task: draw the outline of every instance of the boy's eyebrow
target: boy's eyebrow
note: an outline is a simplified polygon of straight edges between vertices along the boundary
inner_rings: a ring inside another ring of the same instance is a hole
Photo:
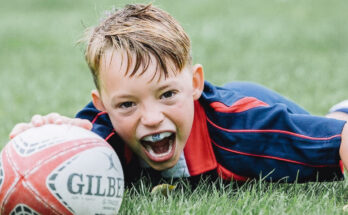
[[[171,84],[167,84],[166,82],[166,84],[162,86],[157,89],[159,91],[161,91],[171,86],[169,85]]]
[[[125,94],[120,93],[122,94],[117,94],[112,96],[111,99],[112,103],[113,102],[117,101],[117,99],[121,99],[126,98],[127,99],[133,97],[135,97],[130,94],[123,93]]]
[[[161,91],[167,88],[170,88],[174,86],[177,86],[177,82],[174,80],[170,80],[168,81],[161,86],[156,89],[157,91]]]

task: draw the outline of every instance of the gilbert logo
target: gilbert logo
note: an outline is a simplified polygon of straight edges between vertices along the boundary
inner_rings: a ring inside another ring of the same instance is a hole
[[[67,189],[70,194],[78,195],[95,196],[100,196],[121,198],[123,193],[123,178],[109,176],[105,175],[91,174],[75,173],[71,173],[68,178],[67,183]],[[103,152],[103,154],[109,163],[109,167],[104,171],[107,172],[114,171],[118,172],[118,169],[115,167],[114,156],[113,154],[108,154]]]
[[[117,162],[117,158],[114,152],[107,151],[103,148],[98,151],[87,151],[76,156],[66,162],[58,167],[48,176],[47,184],[50,190],[63,205],[72,212],[75,213],[74,207],[78,207],[72,202],[81,200],[91,202],[88,204],[96,204],[96,202],[102,201],[103,210],[110,210],[106,208],[115,208],[116,202],[123,197],[124,183],[122,168]],[[92,155],[94,158],[94,163],[86,164]],[[84,171],[79,171],[79,166],[84,166]]]
[[[121,178],[110,177],[110,176],[93,175],[74,173],[69,175],[67,183],[67,190],[72,194],[76,195],[97,196],[113,197],[120,198],[122,197],[122,193],[123,179]]]

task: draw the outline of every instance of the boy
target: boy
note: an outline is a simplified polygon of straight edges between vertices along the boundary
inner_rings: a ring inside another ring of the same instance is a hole
[[[151,5],[128,5],[123,9],[115,12],[110,15],[91,31],[87,40],[86,59],[91,70],[96,87],[92,94],[92,102],[77,114],[77,119],[71,119],[55,114],[44,116],[34,116],[31,122],[17,125],[10,135],[11,139],[20,132],[32,126],[39,126],[45,123],[71,123],[92,130],[107,140],[117,152],[123,166],[126,181],[136,180],[142,170],[148,171],[153,178],[174,178],[200,176],[204,174],[217,175],[227,180],[233,179],[241,181],[262,177],[269,181],[284,180],[288,182],[324,181],[344,178],[339,164],[340,160],[348,167],[348,129],[345,122],[348,112],[341,108],[335,108],[328,118],[309,115],[305,110],[274,92],[255,84],[240,82],[231,83],[220,88],[204,81],[202,65],[192,65],[190,53],[190,40],[180,25],[167,13]]]

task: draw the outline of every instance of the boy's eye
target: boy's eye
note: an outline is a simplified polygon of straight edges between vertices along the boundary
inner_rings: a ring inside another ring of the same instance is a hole
[[[173,97],[175,94],[175,92],[173,91],[168,91],[166,92],[161,95],[161,99],[164,99]]]
[[[120,108],[125,109],[130,108],[136,105],[134,104],[136,103],[132,102],[127,101],[129,102],[124,102],[119,105]]]

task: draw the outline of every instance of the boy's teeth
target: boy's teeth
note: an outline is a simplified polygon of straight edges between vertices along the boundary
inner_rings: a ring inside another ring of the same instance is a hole
[[[159,133],[147,136],[143,138],[144,141],[155,142],[159,141],[165,138],[170,136],[173,133],[169,132],[161,132],[163,133]]]

